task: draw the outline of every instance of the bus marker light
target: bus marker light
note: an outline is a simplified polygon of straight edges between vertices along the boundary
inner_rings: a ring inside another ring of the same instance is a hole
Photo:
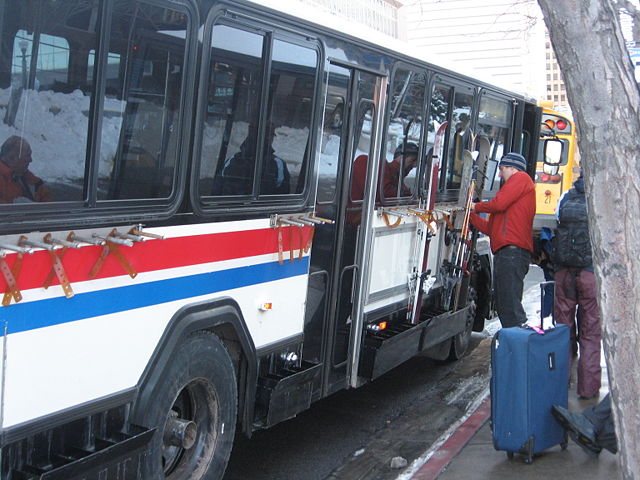
[[[563,130],[567,127],[567,123],[566,122],[562,120],[558,120],[556,124],[556,125],[559,130]]]
[[[266,302],[261,304],[260,303],[259,310],[264,311],[268,311],[272,310],[273,306],[272,302]]]
[[[547,119],[544,123],[551,129],[553,129],[556,125],[556,123],[551,119]]]

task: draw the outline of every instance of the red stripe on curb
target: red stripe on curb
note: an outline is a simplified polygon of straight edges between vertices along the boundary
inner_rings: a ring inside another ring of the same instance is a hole
[[[432,480],[436,479],[481,427],[483,426],[490,415],[491,410],[489,397],[487,397],[470,417],[456,429],[456,431],[435,451],[433,455],[421,468],[418,472],[411,477],[411,480]]]

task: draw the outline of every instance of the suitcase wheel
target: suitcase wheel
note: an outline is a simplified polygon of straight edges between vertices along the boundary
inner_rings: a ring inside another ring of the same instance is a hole
[[[526,445],[525,460],[524,458],[525,464],[529,465],[533,463],[534,447],[535,441],[534,437],[530,437]]]

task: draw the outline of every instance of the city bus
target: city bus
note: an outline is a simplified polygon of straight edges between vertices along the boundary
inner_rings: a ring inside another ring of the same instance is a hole
[[[577,148],[577,135],[574,122],[568,115],[543,107],[540,134],[540,146],[538,150],[535,179],[536,187],[536,218],[535,223],[537,227],[547,226],[551,228],[555,227],[555,217],[557,204],[562,194],[570,188],[579,174],[579,164]],[[551,142],[559,142],[560,150],[559,163],[545,158],[545,146]]]
[[[0,477],[4,480],[57,479],[221,479],[237,433],[247,435],[291,418],[336,391],[364,386],[417,354],[453,361],[465,354],[472,330],[481,330],[492,309],[489,240],[468,227],[469,203],[494,197],[499,187],[498,163],[503,153],[519,150],[529,161],[528,174],[535,175],[541,112],[533,99],[407,53],[408,47],[328,16],[321,27],[322,14],[286,1],[262,5],[242,0],[0,0],[0,296]]]

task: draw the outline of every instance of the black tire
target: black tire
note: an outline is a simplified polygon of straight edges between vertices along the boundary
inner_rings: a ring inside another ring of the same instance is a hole
[[[464,329],[453,337],[452,336],[448,360],[451,361],[455,361],[461,359],[467,351],[470,343],[476,312],[476,293],[473,287],[470,287],[469,292],[469,307],[467,311]]]
[[[506,453],[508,460],[513,460],[514,456],[514,453],[512,452],[508,452]]]
[[[147,405],[143,406],[141,423],[148,428],[158,428],[153,440],[153,454],[146,465],[148,470],[144,478],[175,480],[218,480],[223,477],[232,447],[235,431],[237,408],[237,389],[235,371],[230,357],[225,347],[217,336],[209,332],[197,332],[187,337],[177,348],[167,372],[162,378],[162,384]],[[164,438],[165,424],[171,416],[196,423],[197,431],[193,446],[186,448],[168,443]]]

